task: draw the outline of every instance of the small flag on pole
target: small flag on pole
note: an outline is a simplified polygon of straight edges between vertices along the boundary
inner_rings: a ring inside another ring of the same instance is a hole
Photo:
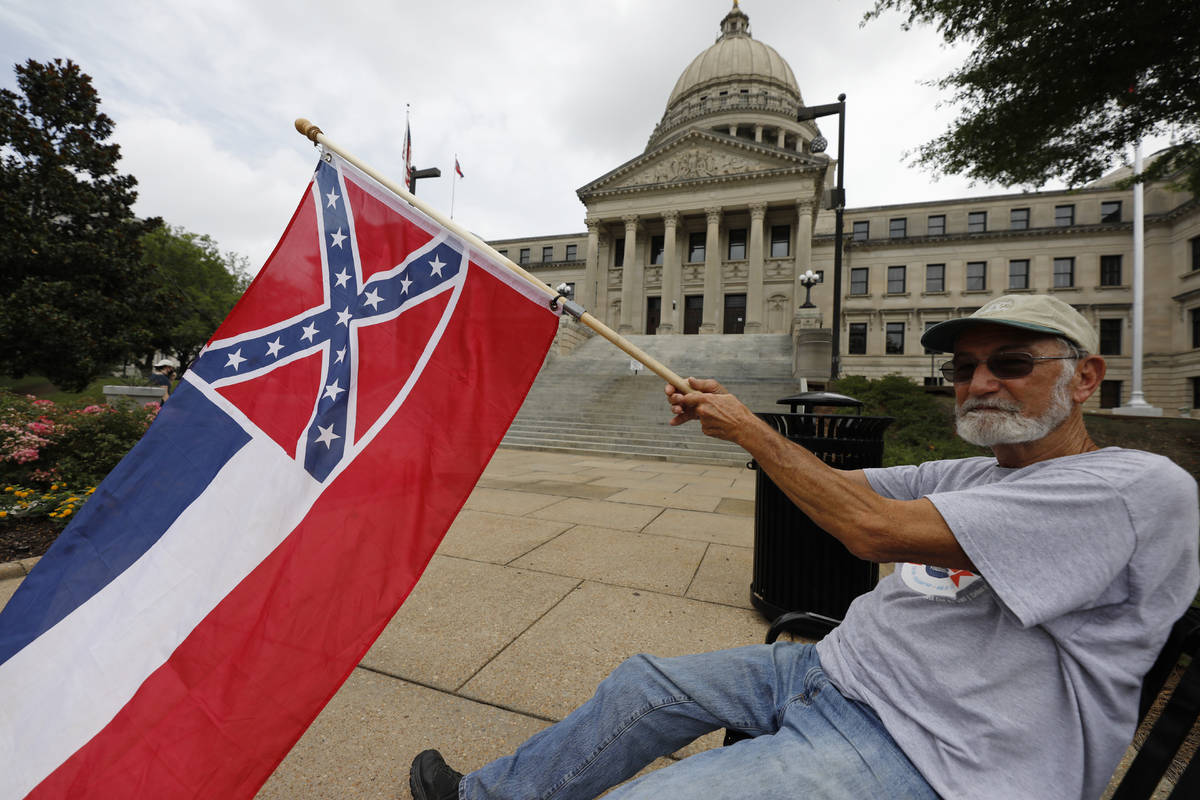
[[[457,157],[455,157],[455,172],[459,178],[465,177],[462,170]]]
[[[405,187],[411,192],[413,188],[412,145],[411,140],[410,123],[407,110],[406,111],[406,126],[402,149],[404,161],[404,181]]]
[[[0,798],[252,798],[362,657],[413,587],[520,407],[557,329],[557,317],[536,289],[333,154],[325,155],[268,263],[191,367],[143,439],[109,476],[24,581],[0,615]]]

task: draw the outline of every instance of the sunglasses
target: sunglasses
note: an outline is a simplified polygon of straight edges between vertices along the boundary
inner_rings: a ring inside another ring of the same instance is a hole
[[[1037,361],[1075,359],[1078,355],[1058,356],[1037,356],[1022,352],[996,353],[984,360],[991,375],[1001,379],[1012,379],[1025,377],[1030,375]],[[947,361],[941,365],[940,370],[945,379],[954,383],[966,383],[971,381],[975,370],[980,361]]]

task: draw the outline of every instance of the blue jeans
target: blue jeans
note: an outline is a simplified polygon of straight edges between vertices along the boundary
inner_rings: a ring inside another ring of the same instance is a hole
[[[686,800],[692,798],[821,798],[934,798],[938,797],[888,734],[871,708],[843,697],[826,676],[811,645],[776,643],[674,658],[639,655],[627,660],[600,684],[594,696],[560,722],[536,734],[511,754],[467,775],[460,785],[460,800],[544,800],[591,799],[632,776],[656,758],[670,754],[704,734],[723,727],[746,732],[756,737],[700,753],[645,775],[608,795],[613,800]]]

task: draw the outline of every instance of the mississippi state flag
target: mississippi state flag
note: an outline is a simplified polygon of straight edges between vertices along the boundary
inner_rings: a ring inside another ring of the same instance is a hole
[[[252,797],[353,669],[411,590],[515,415],[545,356],[558,322],[543,295],[331,154],[326,155],[267,265],[197,359],[146,435],[105,481],[0,613],[0,798]]]

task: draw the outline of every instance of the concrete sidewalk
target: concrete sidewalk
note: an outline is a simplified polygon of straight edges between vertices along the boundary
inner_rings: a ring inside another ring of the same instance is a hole
[[[407,773],[413,755],[431,746],[441,750],[453,766],[466,772],[512,750],[524,739],[577,707],[618,663],[637,652],[674,655],[762,642],[767,624],[748,603],[752,564],[754,473],[748,469],[585,455],[569,455],[499,449],[414,591],[365,658],[262,789],[259,798],[408,798]],[[0,607],[20,582],[23,568],[10,563],[0,575]],[[680,756],[720,744],[718,733],[690,745]]]

